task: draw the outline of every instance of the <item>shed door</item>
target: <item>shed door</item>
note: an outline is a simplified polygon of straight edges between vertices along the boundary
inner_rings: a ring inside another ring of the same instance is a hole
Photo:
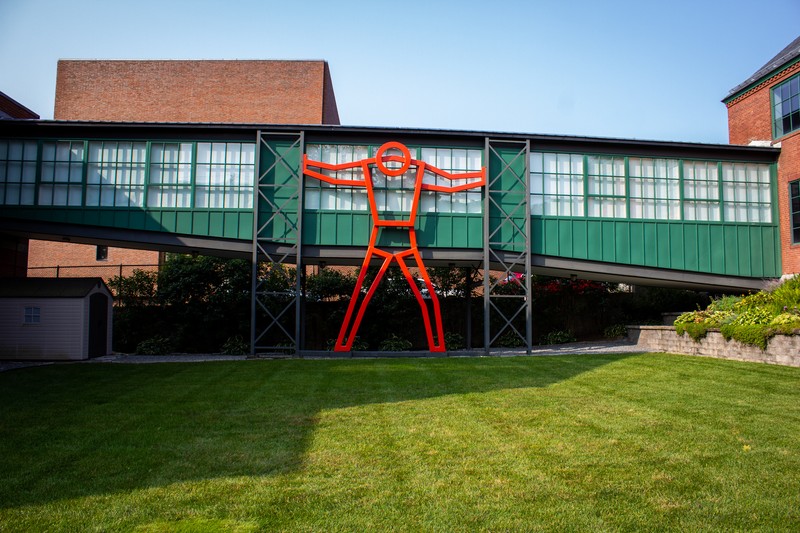
[[[107,355],[107,339],[108,317],[108,298],[105,294],[99,293],[95,293],[90,296],[89,309],[89,340],[88,357],[95,357]]]

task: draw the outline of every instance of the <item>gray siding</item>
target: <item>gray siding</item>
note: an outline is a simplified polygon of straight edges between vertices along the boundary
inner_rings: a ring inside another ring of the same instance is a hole
[[[78,360],[87,358],[88,338],[88,299],[46,298],[9,298],[0,300],[0,358],[9,359],[52,360]],[[34,306],[41,308],[41,320],[39,324],[24,324],[24,308]]]

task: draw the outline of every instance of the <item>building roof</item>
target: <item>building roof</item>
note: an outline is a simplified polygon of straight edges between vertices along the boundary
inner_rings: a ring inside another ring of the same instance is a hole
[[[12,118],[21,119],[40,119],[39,115],[29,109],[2,92],[0,92],[0,119]]]
[[[93,277],[91,278],[0,278],[0,298],[83,298],[96,288],[104,287],[108,291],[102,278]]]
[[[800,57],[800,35],[798,37],[760,68],[746,80],[730,90],[723,101],[728,99],[767,76],[780,69],[789,63]]]

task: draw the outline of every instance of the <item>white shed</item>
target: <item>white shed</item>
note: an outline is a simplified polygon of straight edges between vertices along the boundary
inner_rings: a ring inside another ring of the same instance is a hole
[[[2,278],[0,282],[0,359],[23,360],[82,360],[111,353],[112,333],[112,295],[102,278]]]

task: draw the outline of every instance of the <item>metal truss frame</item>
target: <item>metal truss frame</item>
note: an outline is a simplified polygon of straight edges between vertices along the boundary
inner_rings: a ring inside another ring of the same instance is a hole
[[[305,148],[304,132],[274,133],[259,131],[257,135],[257,147],[256,159],[257,179],[255,183],[252,258],[251,313],[251,354],[265,353],[298,354],[302,348],[302,275],[303,271],[302,254],[302,238],[303,182],[302,161]],[[283,265],[288,262],[296,264],[294,290],[289,292],[271,290],[260,275],[262,263]],[[288,140],[292,143],[286,151],[281,153],[273,148],[269,140]],[[262,172],[261,167],[261,150],[267,150],[274,158],[274,162]],[[291,179],[289,184],[275,182],[275,174],[278,167],[287,172]],[[277,222],[286,228],[283,235],[277,236],[268,230]],[[263,201],[269,208],[262,221],[260,205]],[[284,196],[277,201],[275,193],[279,188]],[[278,338],[277,342],[265,342],[269,338]],[[296,204],[296,212],[289,208]],[[292,310],[294,310],[294,320],[292,325]]]
[[[484,339],[485,353],[489,356],[490,350],[503,335],[509,333],[522,342],[530,354],[532,346],[531,222],[529,163],[530,159],[530,141],[485,139],[485,152],[489,168],[484,203]],[[519,149],[508,161],[498,151],[500,147]],[[497,292],[498,287],[513,282],[516,286],[514,291]],[[525,313],[525,327],[523,332],[515,324],[516,318]],[[501,279],[491,280],[489,274],[492,269],[502,271]],[[523,241],[523,249],[508,250],[508,244]],[[496,316],[501,326],[492,332],[492,321]],[[492,161],[499,161],[502,168],[496,169],[491,168]],[[495,226],[491,226],[491,214],[500,219]],[[520,158],[523,158],[522,171],[518,171]],[[522,273],[522,279],[514,275]]]

